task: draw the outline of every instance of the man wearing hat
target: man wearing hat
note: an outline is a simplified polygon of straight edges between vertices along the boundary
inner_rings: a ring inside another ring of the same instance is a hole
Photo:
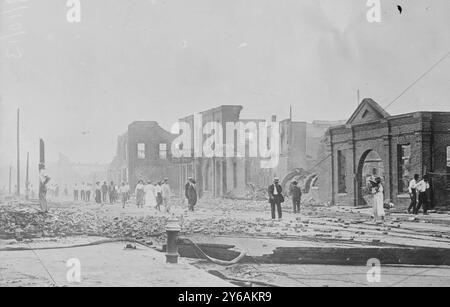
[[[281,203],[285,202],[284,201],[284,198],[282,194],[282,188],[280,184],[279,183],[279,178],[275,177],[273,183],[268,187],[269,201],[270,205],[271,203],[271,212],[272,220],[275,220],[275,207],[276,207],[278,214],[278,219],[281,220],[282,216],[282,212]]]
[[[291,197],[292,197],[293,206],[293,210],[294,214],[300,213],[300,207],[302,194],[301,189],[298,185],[298,182],[295,180],[293,180],[290,186],[289,192]]]
[[[193,178],[192,177],[188,177],[187,181],[185,185],[185,197],[188,201],[189,200],[188,191],[189,191],[190,183]]]
[[[196,181],[192,178],[191,177],[187,185],[186,192],[186,196],[188,200],[189,210],[193,212],[194,210],[194,208],[197,203],[198,197],[195,184],[196,184]]]

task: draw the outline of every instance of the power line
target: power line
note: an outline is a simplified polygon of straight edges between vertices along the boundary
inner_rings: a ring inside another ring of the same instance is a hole
[[[403,91],[385,107],[385,109],[389,108],[391,106],[401,97],[429,73],[437,66],[442,62],[450,55],[450,51],[449,51],[441,58],[434,64],[425,72]]]
[[[324,158],[312,167],[307,170],[307,172],[311,172],[317,167],[323,163],[329,158],[333,155],[331,153],[329,154]]]

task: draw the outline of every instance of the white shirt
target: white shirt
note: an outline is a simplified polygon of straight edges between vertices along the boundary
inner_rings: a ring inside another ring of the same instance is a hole
[[[162,190],[161,186],[157,185],[156,184],[155,191],[157,193],[162,193]]]
[[[421,180],[418,184],[417,182],[416,189],[421,193],[423,193],[427,191],[430,187],[429,183],[428,183],[423,180]]]
[[[277,187],[278,186],[274,184],[274,189],[273,193],[274,195],[278,195]]]
[[[417,186],[418,182],[414,179],[410,181],[409,186],[409,193],[411,194],[413,193],[412,190],[417,188]]]

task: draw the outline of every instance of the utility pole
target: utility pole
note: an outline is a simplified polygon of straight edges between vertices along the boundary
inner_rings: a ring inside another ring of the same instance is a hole
[[[12,166],[10,166],[9,169],[9,196],[11,196],[12,180]]]
[[[26,175],[26,180],[25,184],[26,192],[26,197],[27,201],[29,198],[29,151],[27,154]]]
[[[44,169],[45,167],[45,147],[43,139],[40,139],[40,161],[39,159],[40,165],[42,165]]]
[[[17,109],[17,196],[20,197],[20,109]]]

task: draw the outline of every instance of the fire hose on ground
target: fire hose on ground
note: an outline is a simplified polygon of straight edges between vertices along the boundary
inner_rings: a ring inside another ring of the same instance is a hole
[[[120,242],[128,242],[141,245],[148,248],[155,248],[152,246],[144,243],[135,239],[124,237],[126,238],[108,239],[100,240],[88,243],[76,244],[75,245],[59,246],[35,247],[37,248],[27,247],[14,247],[0,248],[0,252],[15,251],[49,250],[66,249],[87,247]],[[234,259],[230,261],[226,261],[214,258],[207,255],[195,242],[190,239],[186,238],[192,245],[204,258],[213,263],[224,266],[228,266],[239,263],[248,253],[240,251],[239,256]]]

